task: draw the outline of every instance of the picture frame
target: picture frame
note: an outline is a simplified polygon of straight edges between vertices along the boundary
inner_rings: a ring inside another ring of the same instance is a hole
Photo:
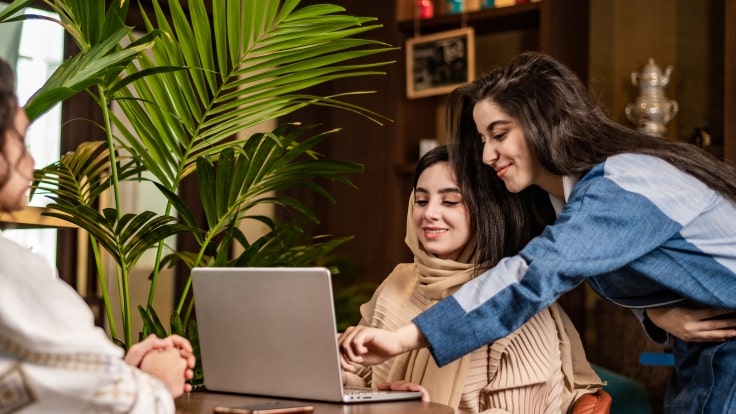
[[[475,66],[475,43],[474,32],[471,27],[467,27],[425,36],[410,38],[406,40],[406,92],[408,98],[418,98],[449,93],[458,86],[474,80]]]

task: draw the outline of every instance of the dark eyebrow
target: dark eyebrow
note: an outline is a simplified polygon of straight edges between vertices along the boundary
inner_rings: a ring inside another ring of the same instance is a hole
[[[438,191],[439,194],[456,193],[461,193],[459,188],[455,187],[446,187],[448,188],[443,188]],[[428,194],[430,192],[429,191],[421,187],[417,187],[415,190],[415,194],[419,192]]]
[[[503,125],[511,124],[513,122],[509,120],[497,120],[489,124],[486,130],[488,131],[492,131],[496,126]]]
[[[455,193],[461,194],[460,189],[456,187],[447,187],[449,188],[444,188],[439,190],[439,192],[440,194]]]

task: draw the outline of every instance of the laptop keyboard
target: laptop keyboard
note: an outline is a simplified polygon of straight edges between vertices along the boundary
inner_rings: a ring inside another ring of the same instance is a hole
[[[342,388],[344,389],[344,394],[348,394],[352,396],[356,396],[367,395],[365,396],[374,395],[378,395],[390,393],[388,391],[376,390],[371,388],[363,387],[354,387],[346,386]]]

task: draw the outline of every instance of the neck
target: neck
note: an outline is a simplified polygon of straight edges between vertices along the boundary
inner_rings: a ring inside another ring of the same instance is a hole
[[[536,184],[551,195],[560,199],[561,200],[565,199],[564,193],[563,178],[562,176],[554,175],[549,174],[544,177]]]

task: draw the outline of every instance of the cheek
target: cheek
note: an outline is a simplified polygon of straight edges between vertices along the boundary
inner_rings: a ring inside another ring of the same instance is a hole
[[[26,152],[19,166],[19,170],[27,177],[24,177],[32,180],[35,166],[35,160],[30,154]]]
[[[534,164],[534,159],[524,137],[520,136],[518,142],[516,150],[518,157],[524,160],[524,162],[530,166]]]
[[[465,232],[465,243],[469,243],[471,236],[471,224],[470,217],[469,213],[466,212],[465,216],[465,220],[464,222],[466,231]]]
[[[423,213],[424,212],[419,209],[415,208],[413,211],[412,220],[412,224],[416,233],[419,234],[421,230],[421,224],[423,220]]]

